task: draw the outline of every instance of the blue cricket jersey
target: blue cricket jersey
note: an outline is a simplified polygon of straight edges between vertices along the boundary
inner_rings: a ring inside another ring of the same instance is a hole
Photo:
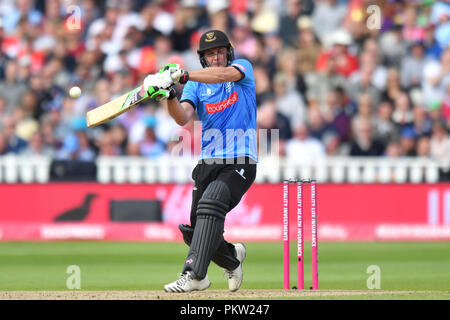
[[[244,74],[244,78],[236,82],[229,82],[214,84],[209,84],[191,81],[188,81],[184,88],[180,101],[187,101],[193,105],[202,124],[202,151],[200,159],[220,158],[224,159],[242,157],[248,157],[257,162],[256,116],[257,112],[256,102],[255,83],[252,66],[250,62],[244,59],[237,59],[232,62],[231,66],[235,67]]]

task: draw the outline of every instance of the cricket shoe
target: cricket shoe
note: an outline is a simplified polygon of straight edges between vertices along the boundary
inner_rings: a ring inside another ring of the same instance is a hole
[[[246,256],[246,250],[245,245],[241,243],[237,243],[236,245],[235,243],[236,257],[240,263],[238,267],[235,269],[231,271],[229,270],[225,270],[226,273],[228,277],[228,283],[229,289],[232,293],[233,292],[237,291],[240,287],[242,283],[243,278],[242,263]]]
[[[164,292],[175,292],[182,293],[180,292],[200,291],[204,290],[210,287],[211,283],[206,275],[205,279],[200,280],[194,279],[192,275],[189,271],[184,274],[181,274],[180,279],[177,280],[164,286]]]

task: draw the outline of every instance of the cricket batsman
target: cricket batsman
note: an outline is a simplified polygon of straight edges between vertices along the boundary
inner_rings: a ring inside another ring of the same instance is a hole
[[[160,101],[167,98],[169,113],[180,126],[187,124],[196,112],[202,124],[202,152],[198,163],[192,173],[194,183],[190,216],[190,225],[179,225],[184,241],[189,247],[180,278],[164,286],[165,292],[187,292],[207,289],[211,284],[206,274],[211,260],[224,269],[228,277],[229,291],[235,291],[240,288],[243,277],[242,264],[246,256],[246,249],[243,243],[231,244],[224,239],[224,225],[227,213],[235,207],[255,180],[257,158],[255,82],[251,63],[245,59],[235,59],[233,46],[224,32],[217,30],[211,30],[204,33],[200,39],[198,54],[203,69],[188,72],[173,64],[165,65],[157,75],[148,75],[144,82],[145,88],[153,99]],[[178,82],[185,85],[179,101],[173,85]]]

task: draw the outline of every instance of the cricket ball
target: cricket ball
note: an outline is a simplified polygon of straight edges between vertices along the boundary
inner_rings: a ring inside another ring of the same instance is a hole
[[[69,93],[70,97],[75,98],[79,98],[81,95],[81,91],[80,87],[76,86],[72,87],[69,91]]]

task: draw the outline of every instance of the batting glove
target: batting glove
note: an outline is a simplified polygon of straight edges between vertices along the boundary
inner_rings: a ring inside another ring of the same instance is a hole
[[[167,64],[162,67],[159,71],[159,73],[162,73],[167,70],[171,70],[170,71],[171,74],[179,70],[180,70],[180,66],[178,64],[170,63],[172,64]]]
[[[170,100],[176,97],[177,94],[174,88],[173,87],[167,88],[169,89],[164,89],[156,87],[152,87],[152,93],[149,92],[150,98],[158,102],[168,99]]]
[[[150,95],[152,93],[151,89],[152,91],[151,87],[161,87],[161,83],[162,83],[160,74],[151,74],[147,76],[146,77],[143,82],[144,89],[149,92]]]
[[[144,80],[143,87],[144,85],[144,89],[148,91],[150,87],[156,87],[165,89],[169,89],[170,87],[174,85],[174,83],[170,75],[169,71],[165,71],[162,73],[152,74],[147,76]]]
[[[174,83],[186,84],[189,79],[189,73],[186,71],[182,70],[178,64],[167,64],[161,68],[159,72],[162,73],[166,72],[168,70],[170,71],[170,75]]]

